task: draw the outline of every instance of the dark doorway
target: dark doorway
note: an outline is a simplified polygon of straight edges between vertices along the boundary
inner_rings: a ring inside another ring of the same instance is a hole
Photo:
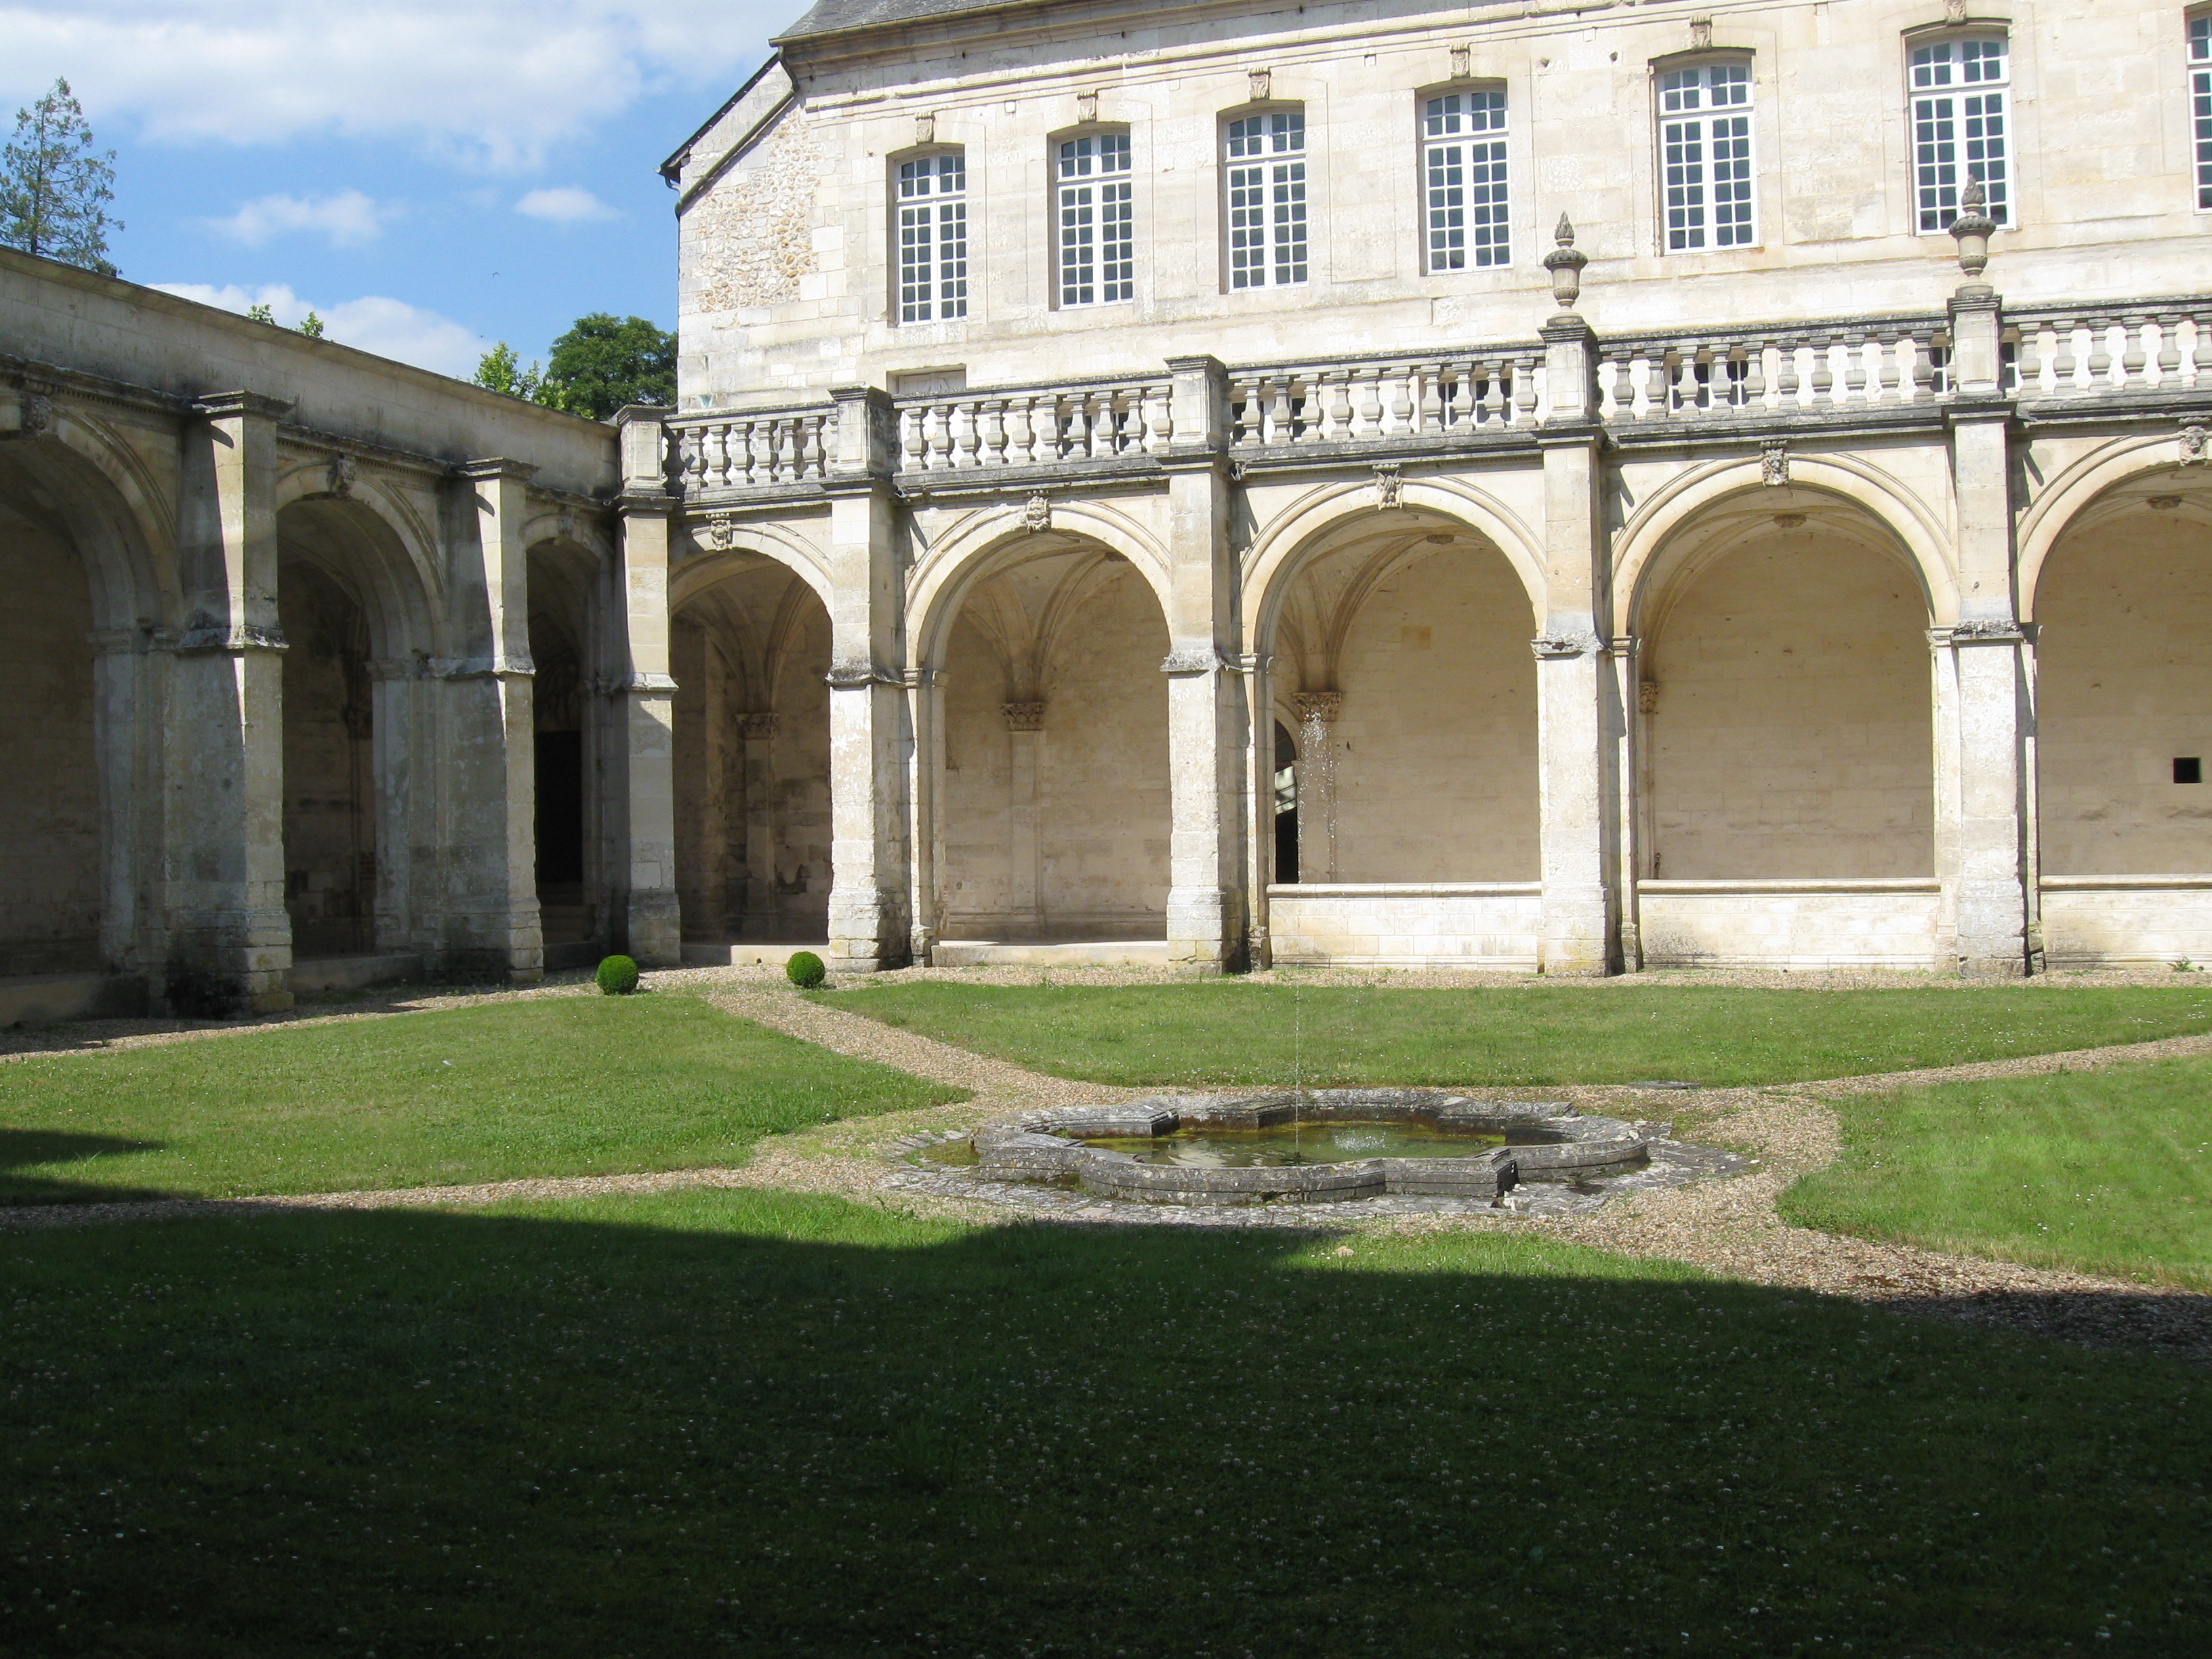
[[[537,878],[541,891],[549,886],[580,885],[584,878],[584,769],[581,732],[540,731],[535,735]]]

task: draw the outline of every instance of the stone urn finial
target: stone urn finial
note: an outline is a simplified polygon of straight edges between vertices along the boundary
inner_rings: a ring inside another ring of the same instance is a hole
[[[1555,231],[1556,246],[1543,256],[1541,264],[1551,275],[1555,301],[1563,312],[1571,312],[1579,296],[1582,271],[1589,257],[1575,246],[1575,231],[1568,216],[1563,211]]]
[[[1985,270],[1989,257],[1989,240],[1997,225],[1986,211],[1986,194],[1981,180],[1970,179],[1960,198],[1960,212],[1949,227],[1949,234],[1956,240],[1959,264],[1969,279],[1979,280]]]

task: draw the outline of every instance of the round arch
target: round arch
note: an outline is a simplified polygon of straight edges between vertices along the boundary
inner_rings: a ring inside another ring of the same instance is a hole
[[[1887,475],[1852,458],[1791,458],[1789,484],[1778,488],[1764,483],[1759,461],[1747,457],[1686,469],[1640,506],[1615,535],[1613,635],[1643,633],[1652,603],[1684,574],[1682,567],[1708,550],[1695,532],[1698,522],[1740,499],[1757,499],[1769,513],[1839,501],[1863,514],[1878,538],[1857,538],[1902,558],[1921,589],[1930,626],[1947,626],[1959,617],[1957,586],[1948,539],[1929,507]],[[1841,515],[1832,515],[1828,528],[1841,529]]]
[[[718,528],[725,544],[699,541],[696,524],[688,524],[689,550],[672,558],[669,601],[672,612],[703,589],[749,567],[750,561],[764,560],[784,566],[811,589],[826,610],[833,609],[833,587],[824,556],[811,540],[780,523],[732,523]]]
[[[964,515],[935,542],[919,563],[909,584],[907,612],[909,656],[915,665],[933,666],[940,663],[952,626],[969,595],[980,582],[1031,556],[1070,550],[1070,539],[1091,541],[1117,554],[1137,569],[1152,592],[1164,619],[1171,612],[1170,567],[1165,550],[1148,530],[1127,514],[1103,502],[1054,502],[1048,530],[1036,530],[1011,508],[994,507]]]
[[[384,660],[402,660],[416,650],[434,653],[441,641],[442,586],[423,526],[404,503],[377,487],[344,490],[301,487],[306,474],[297,469],[278,491],[277,523],[280,558],[297,558],[314,566],[353,597],[368,619],[373,653]]]
[[[2045,564],[2057,545],[2124,492],[2157,483],[2168,483],[2179,489],[2205,475],[2182,464],[2178,434],[2135,434],[2112,441],[2067,467],[2024,512],[2018,532],[2016,557],[2019,613],[2023,621],[2034,621],[2036,600]]]

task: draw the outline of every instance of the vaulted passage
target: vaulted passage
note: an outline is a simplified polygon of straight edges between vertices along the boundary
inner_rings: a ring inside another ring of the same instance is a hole
[[[2051,878],[2096,874],[2212,873],[2212,526],[2186,509],[2153,509],[2140,501],[2062,542],[2045,565],[2035,597],[2041,872]]]
[[[1278,882],[1379,884],[1519,882],[1538,876],[1537,730],[1532,611],[1522,585],[1504,556],[1463,526],[1394,514],[1387,528],[1348,538],[1313,560],[1297,577],[1275,629],[1277,719],[1297,742],[1298,871]]]
[[[830,862],[828,615],[811,588],[784,566],[765,559],[726,561],[727,573],[682,599],[672,618],[677,868],[685,939],[815,944],[826,939]]]
[[[937,908],[942,939],[1029,941],[1139,940],[1164,939],[1169,869],[1168,687],[1161,666],[1169,642],[1158,603],[1140,574],[1113,551],[1066,536],[1032,538],[1031,552],[976,585],[951,628],[945,659]]]
[[[94,616],[86,571],[66,537],[15,508],[0,495],[0,975],[85,970],[100,965],[100,842],[94,722]]]
[[[337,580],[307,559],[287,558],[279,566],[279,611],[288,646],[283,660],[283,836],[286,907],[291,921],[295,957],[304,959],[370,951],[375,946],[376,830],[373,702],[368,632],[363,609]]]
[[[1646,875],[1665,880],[1929,877],[1934,870],[1931,681],[1924,599],[1903,561],[1870,546],[1847,525],[1787,513],[1798,525],[1757,532],[1686,572],[1649,627],[1641,663],[1648,809]]]

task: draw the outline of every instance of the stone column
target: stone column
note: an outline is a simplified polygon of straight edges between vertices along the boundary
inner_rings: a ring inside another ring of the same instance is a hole
[[[945,769],[943,696],[940,670],[909,665],[905,677],[914,738],[908,766],[908,785],[913,811],[909,885],[913,902],[909,933],[911,960],[927,965],[943,928],[940,878],[944,865],[943,827],[939,811]]]
[[[603,641],[608,670],[599,681],[612,704],[603,753],[611,930],[615,945],[645,966],[674,966],[681,961],[680,909],[675,884],[675,824],[672,780],[672,678],[669,672],[668,567],[672,520],[680,503],[666,489],[662,461],[665,410],[633,406],[619,411],[624,473],[609,637]]]
[[[2000,304],[1987,285],[1964,284],[1950,306],[1958,392],[1949,410],[1961,613],[1957,627],[1936,634],[1939,741],[1949,746],[1938,758],[1938,874],[1945,884],[1954,959],[1963,975],[2019,975],[2032,968],[2033,902],[2026,821],[2031,686],[2027,643],[2016,614],[2008,439],[2012,405],[2000,381]]]
[[[1340,712],[1342,696],[1335,691],[1293,693],[1291,700],[1297,718],[1298,858],[1301,880],[1327,883],[1336,879],[1338,827],[1334,728]]]
[[[173,644],[169,732],[169,927],[162,995],[173,1012],[200,1016],[290,1008],[291,931],[284,902],[282,651],[277,609],[277,422],[290,406],[242,391],[202,398],[186,433],[178,540],[183,626]]]
[[[503,976],[514,983],[533,983],[543,977],[544,950],[535,870],[533,668],[529,653],[526,549],[527,483],[534,468],[501,459],[465,465],[449,579],[450,612],[462,656],[440,665],[446,708],[445,901],[440,927],[439,953],[448,969]]]
[[[1170,866],[1166,931],[1170,963],[1198,974],[1236,971],[1245,964],[1246,916],[1243,775],[1249,764],[1249,722],[1240,662],[1238,568],[1227,529],[1231,487],[1226,465],[1226,373],[1221,363],[1209,357],[1171,359],[1174,432],[1163,459],[1170,476],[1170,653],[1162,665],[1170,682]]]
[[[1247,896],[1245,967],[1252,972],[1272,967],[1268,884],[1280,875],[1273,870],[1274,829],[1275,720],[1271,679],[1271,658],[1263,653],[1246,653],[1239,661],[1246,692],[1247,763],[1243,774],[1243,799],[1241,805],[1244,838],[1244,884]]]
[[[1009,850],[1012,908],[1026,917],[1027,927],[1042,939],[1045,921],[1042,896],[1041,844],[1038,805],[1045,705],[1042,701],[1010,702],[1001,706],[1009,732],[1010,751]]]
[[[1647,842],[1639,816],[1639,791],[1644,722],[1656,706],[1656,690],[1642,682],[1638,640],[1625,634],[1610,640],[1610,684],[1619,708],[1606,712],[1615,721],[1612,750],[1614,825],[1613,867],[1620,967],[1626,972],[1641,971],[1643,962],[1637,883],[1642,870],[1642,853]]]
[[[1547,602],[1543,632],[1533,643],[1538,677],[1540,876],[1543,886],[1540,968],[1547,975],[1594,975],[1615,971],[1613,866],[1616,811],[1613,779],[1617,675],[1604,642],[1610,611],[1607,545],[1601,530],[1601,434],[1595,423],[1590,330],[1578,315],[1564,311],[1544,326],[1548,387],[1546,423],[1540,428],[1546,500]],[[1561,246],[1571,252],[1571,232],[1562,221]]]
[[[906,965],[911,949],[908,763],[911,738],[904,675],[904,575],[890,477],[896,459],[893,417],[888,395],[876,388],[837,388],[835,446],[826,489],[830,499],[831,656],[830,685],[832,878],[829,908],[830,964],[835,972],[870,972]]]
[[[744,713],[738,717],[743,763],[742,803],[746,886],[740,912],[742,929],[772,940],[781,939],[775,871],[776,841],[774,815],[773,748],[779,725],[778,714],[771,709]]]

